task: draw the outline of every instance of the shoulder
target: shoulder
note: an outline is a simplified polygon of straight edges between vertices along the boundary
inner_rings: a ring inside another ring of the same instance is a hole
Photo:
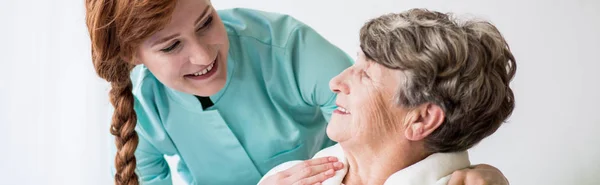
[[[343,150],[339,144],[334,145],[321,150],[312,157],[313,159],[315,158],[332,156],[336,157],[347,165],[343,151]],[[270,170],[265,174],[261,180],[261,181],[268,177],[269,176],[275,175],[275,174],[288,169],[292,167],[297,164],[299,164],[303,162],[302,160],[293,160],[295,161],[291,161],[285,162],[276,166]]]
[[[230,9],[218,10],[218,13],[224,24],[228,33],[229,37],[237,37],[252,38],[263,43],[278,47],[285,47],[292,34],[293,33],[299,30],[309,28],[309,26],[290,15],[253,9],[239,8]]]
[[[440,179],[437,181],[436,181],[435,185],[446,185],[448,184],[450,179],[452,175],[451,174],[446,176],[445,176]]]
[[[132,83],[132,92],[134,99],[134,107],[138,121],[137,127],[139,131],[145,132],[150,131],[147,129],[163,128],[161,127],[156,127],[163,124],[158,120],[161,120],[160,110],[162,107],[168,100],[165,90],[165,86],[143,65],[138,65],[131,72],[130,76]],[[150,132],[156,132],[155,130]]]
[[[157,93],[160,93],[160,89],[164,89],[164,85],[158,81],[158,79],[143,65],[137,65],[131,72],[130,77],[132,84],[132,92],[137,101],[149,101],[155,97]]]
[[[140,137],[140,140],[144,139],[145,140],[161,152],[167,154],[172,154],[176,151],[172,142],[165,129],[163,121],[167,119],[168,111],[172,108],[168,106],[173,103],[169,98],[168,92],[168,88],[163,84],[150,72],[148,68],[143,65],[138,65],[131,72],[130,76],[132,83],[132,92],[134,99],[134,107],[137,119],[136,130]]]

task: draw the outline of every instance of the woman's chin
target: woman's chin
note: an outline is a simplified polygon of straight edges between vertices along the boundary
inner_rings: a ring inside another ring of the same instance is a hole
[[[328,125],[326,131],[327,136],[333,141],[338,142],[338,143],[344,141],[346,137],[347,136],[343,136],[348,133],[345,133],[341,132],[341,129],[336,127],[338,126],[334,123],[329,122],[331,123],[329,124]]]
[[[211,96],[217,93],[224,88],[226,81],[227,80],[222,78],[218,78],[216,79],[215,79],[211,82],[207,84],[203,84],[200,88],[198,84],[192,84],[195,86],[191,88],[191,91],[193,91],[188,93],[193,94],[197,96],[205,96],[203,97]]]

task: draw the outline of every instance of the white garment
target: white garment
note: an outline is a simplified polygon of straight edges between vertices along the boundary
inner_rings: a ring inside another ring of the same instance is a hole
[[[465,150],[464,152],[448,153],[435,153],[418,162],[399,171],[393,174],[385,181],[384,185],[446,185],[450,178],[450,176],[454,171],[469,167],[470,163],[468,154]],[[338,170],[334,176],[324,181],[321,185],[341,185],[344,178],[348,170],[348,164],[343,150],[339,144],[326,148],[318,152],[313,158],[333,156],[338,158],[340,162],[344,163],[344,169]],[[259,184],[267,177],[290,168],[293,166],[302,162],[301,160],[296,160],[283,163],[275,167],[265,174],[259,182]]]

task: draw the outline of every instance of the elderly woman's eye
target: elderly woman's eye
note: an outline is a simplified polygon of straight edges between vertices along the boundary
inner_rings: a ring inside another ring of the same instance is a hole
[[[368,74],[367,75],[366,71],[362,70],[361,73],[361,77],[363,77],[370,78]]]

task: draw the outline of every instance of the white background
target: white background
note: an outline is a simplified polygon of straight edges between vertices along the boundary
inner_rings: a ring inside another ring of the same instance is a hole
[[[600,58],[600,1],[594,0],[438,0],[370,0],[212,0],[217,9],[237,7],[253,8],[290,14],[310,25],[332,42],[354,57],[358,43],[358,30],[367,19],[389,12],[397,12],[416,7],[422,7],[445,12],[451,11],[463,15],[482,17],[495,23],[507,39],[517,59],[518,71],[513,86],[516,96],[517,106],[511,119],[493,135],[471,150],[472,163],[488,163],[500,168],[514,185],[544,184],[549,185],[600,185],[600,121],[598,109],[600,102]],[[85,26],[83,0],[60,1],[36,0],[2,0],[0,7],[0,184],[49,184],[54,185],[111,184],[109,165],[113,161],[107,150],[113,145],[108,135],[108,85],[96,76],[91,65],[89,39]]]

